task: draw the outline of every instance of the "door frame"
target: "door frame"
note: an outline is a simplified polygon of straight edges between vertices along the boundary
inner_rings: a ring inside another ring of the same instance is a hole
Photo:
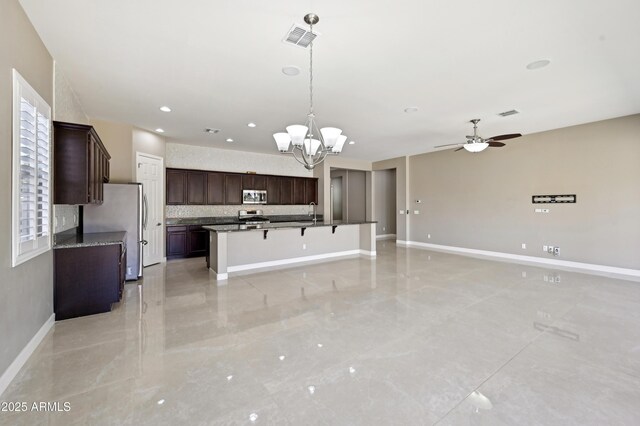
[[[159,159],[162,170],[162,175],[160,185],[160,191],[161,195],[160,200],[160,211],[162,211],[161,242],[162,251],[161,262],[165,264],[167,260],[166,253],[166,235],[165,226],[166,218],[165,199],[166,193],[165,188],[166,174],[166,170],[163,157],[138,151],[136,151],[135,163],[136,177],[136,182],[140,183],[138,174],[140,169],[139,165],[141,156],[157,160]],[[144,185],[143,190],[144,192]]]

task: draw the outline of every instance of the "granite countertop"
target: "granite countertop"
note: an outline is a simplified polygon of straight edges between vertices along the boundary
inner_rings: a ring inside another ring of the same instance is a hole
[[[123,245],[125,244],[126,232],[122,231],[120,232],[112,232],[73,234],[60,235],[56,236],[53,249],[73,248],[86,247],[101,246],[118,244]]]
[[[194,225],[237,225],[241,223],[235,216],[224,216],[220,217],[201,217],[179,218],[166,218],[165,222],[167,226]],[[299,215],[263,215],[269,219],[271,223],[292,222],[311,221],[311,216],[305,214]],[[322,221],[322,215],[317,215],[319,221]]]
[[[210,231],[219,232],[257,231],[292,228],[313,228],[333,226],[355,225],[377,223],[373,221],[319,221],[314,224],[312,221],[296,221],[294,222],[283,222],[267,223],[259,225],[244,225],[234,224],[218,225],[204,226],[204,228]]]

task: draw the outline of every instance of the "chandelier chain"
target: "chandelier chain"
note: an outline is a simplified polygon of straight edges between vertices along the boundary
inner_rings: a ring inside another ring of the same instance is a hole
[[[313,114],[313,39],[310,44],[310,69],[309,73],[310,77],[310,114]],[[310,24],[310,33],[313,38],[313,24]]]

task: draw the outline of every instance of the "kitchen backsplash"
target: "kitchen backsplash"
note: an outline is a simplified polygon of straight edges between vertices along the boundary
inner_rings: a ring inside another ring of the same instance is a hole
[[[63,232],[76,227],[78,218],[79,211],[78,206],[72,205],[53,205],[54,223],[54,233]]]
[[[279,205],[275,206],[267,205],[248,205],[244,206],[238,205],[221,205],[217,206],[209,205],[171,205],[166,207],[166,218],[202,217],[237,216],[238,210],[261,209],[265,215],[285,215],[306,214],[310,212],[311,208],[305,205]]]

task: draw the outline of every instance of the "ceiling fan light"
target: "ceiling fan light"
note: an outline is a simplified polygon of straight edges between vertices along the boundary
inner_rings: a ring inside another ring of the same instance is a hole
[[[280,152],[284,152],[288,151],[290,143],[291,143],[291,138],[289,134],[287,133],[275,133],[273,136],[277,145],[278,149]]]
[[[315,156],[320,146],[320,141],[316,139],[305,139],[304,142],[304,149],[307,155],[314,156]]]
[[[320,131],[324,140],[324,143],[327,148],[331,148],[335,146],[338,138],[342,132],[342,130],[338,128],[330,127],[323,127]]]
[[[464,149],[469,152],[475,153],[480,152],[487,148],[490,145],[486,142],[477,142],[473,143],[467,143],[463,145]]]
[[[307,135],[308,127],[303,125],[291,125],[286,127],[287,132],[291,139],[291,141],[294,146],[302,146],[306,135]]]
[[[347,140],[347,136],[345,135],[339,135],[337,139],[336,144],[333,146],[332,151],[334,153],[339,153],[342,151],[344,144]]]

